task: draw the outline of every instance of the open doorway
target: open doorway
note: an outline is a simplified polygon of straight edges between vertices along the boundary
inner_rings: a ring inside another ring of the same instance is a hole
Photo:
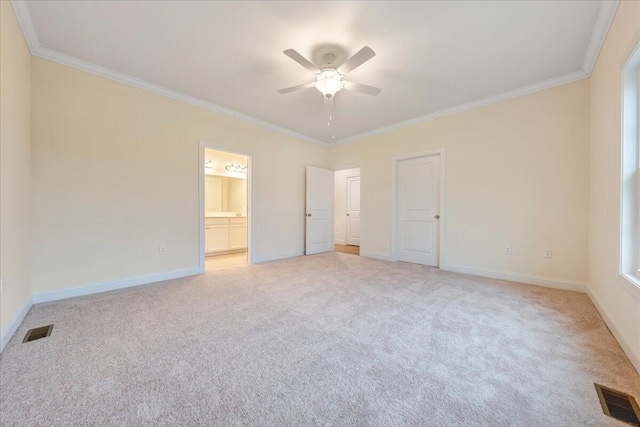
[[[243,265],[249,263],[250,224],[249,220],[249,194],[250,158],[245,155],[221,150],[205,146],[201,146],[203,166],[201,180],[201,201],[200,205],[201,215],[201,271],[210,271]]]
[[[341,252],[356,255],[360,255],[360,168],[349,169],[336,171],[334,175],[335,180],[334,184],[335,228],[335,233],[334,240],[336,252]]]

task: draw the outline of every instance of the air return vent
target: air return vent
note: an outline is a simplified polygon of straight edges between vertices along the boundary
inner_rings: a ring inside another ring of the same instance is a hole
[[[48,337],[50,336],[54,325],[53,324],[45,326],[31,329],[30,329],[25,336],[23,342],[24,343]]]
[[[628,394],[611,389],[598,384],[595,385],[603,411],[607,415],[634,426],[640,427],[640,409],[634,398]]]

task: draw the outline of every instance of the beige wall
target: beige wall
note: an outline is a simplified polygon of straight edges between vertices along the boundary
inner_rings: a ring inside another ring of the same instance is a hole
[[[9,1],[1,1],[0,6],[1,25],[0,30],[0,160],[1,181],[0,244],[0,274],[4,280],[3,292],[0,298],[0,329],[4,331],[8,324],[26,303],[30,295],[30,243],[31,213],[30,201],[31,185],[31,57]]]
[[[590,291],[604,313],[612,330],[636,367],[640,372],[640,289],[619,275],[620,207],[621,96],[622,69],[633,48],[640,42],[640,2],[622,1],[591,77],[591,130],[590,205],[588,269]]]
[[[442,147],[446,148],[446,255],[440,264],[499,272],[505,272],[578,282],[586,282],[588,186],[589,99],[589,81],[577,82],[358,141],[330,149],[333,169],[361,165],[361,253],[384,257],[391,256],[392,158]],[[544,248],[553,249],[553,259],[543,258]],[[514,247],[512,256],[503,255],[505,244]]]
[[[328,167],[328,151],[324,148],[151,93],[41,59],[33,58],[33,184],[34,188],[33,291],[37,293],[132,277],[197,267],[199,262],[198,153],[199,140],[206,140],[227,148],[253,154],[255,196],[253,210],[254,260],[302,254],[304,238],[304,186],[306,165]],[[167,255],[159,255],[158,247],[161,243],[167,247]]]

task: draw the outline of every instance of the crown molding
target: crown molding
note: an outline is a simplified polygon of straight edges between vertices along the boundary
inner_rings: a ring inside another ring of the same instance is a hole
[[[115,81],[189,104],[212,112],[217,113],[243,121],[247,123],[299,139],[308,142],[327,147],[326,143],[310,137],[265,121],[261,120],[183,93],[169,89],[159,85],[82,60],[59,52],[48,48],[40,47],[33,54],[34,56],[51,61]]]
[[[26,0],[11,0],[11,4],[29,49],[32,55],[41,47],[38,36],[34,26]]]
[[[91,63],[62,53],[48,48],[42,47],[33,23],[26,0],[11,0],[13,9],[30,51],[33,56],[54,62],[125,84],[183,102],[216,113],[231,117],[253,125],[325,147],[327,143],[265,121],[255,118],[198,98],[154,84],[150,82]]]
[[[587,78],[583,71],[578,71],[558,77],[485,98],[468,103],[442,110],[402,122],[369,131],[350,137],[342,139],[330,145],[332,147],[352,142],[358,140],[407,127],[414,126],[426,122],[497,103],[544,90],[578,81]]]
[[[388,126],[383,127],[331,142],[325,142],[291,130],[179,92],[103,67],[79,59],[41,46],[28,7],[26,0],[11,0],[15,14],[32,55],[151,92],[230,117],[276,132],[325,147],[333,147],[376,135],[407,127],[518,97],[580,80],[590,76],[618,7],[621,0],[603,0],[587,51],[582,70],[489,97],[439,111]]]
[[[604,0],[601,4],[600,9],[587,51],[583,65],[583,71],[587,77],[590,77],[605,40],[621,0]]]

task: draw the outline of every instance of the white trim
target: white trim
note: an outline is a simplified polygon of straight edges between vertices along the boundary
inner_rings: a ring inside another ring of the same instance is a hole
[[[349,174],[345,175],[345,178],[354,177],[360,177],[361,182],[363,181],[362,176],[362,168],[359,164],[354,166],[348,167],[339,166],[337,169],[334,166],[334,176],[335,178],[335,173],[347,170],[358,169],[358,173]],[[362,249],[363,236],[365,235],[363,230],[366,230],[365,224],[363,221],[362,212],[360,218],[360,245],[357,246]],[[334,246],[336,244],[347,245],[346,238],[347,235],[345,227],[345,240],[337,240],[335,237],[335,230],[334,233]],[[336,226],[335,221],[335,210],[336,206],[335,201],[336,198],[335,193],[335,179],[334,182],[334,199],[333,203],[334,217],[334,231]],[[360,202],[362,206],[362,191],[360,197]]]
[[[2,352],[21,324],[31,308],[33,304],[33,296],[29,295],[28,299],[23,306],[14,316],[0,333],[0,353]]]
[[[393,257],[393,256],[388,255],[384,255],[367,252],[362,252],[361,250],[360,255],[360,256],[384,261],[396,262],[396,261]]]
[[[353,169],[361,169],[361,168],[360,164],[355,164],[351,166],[347,165],[347,166],[342,165],[340,166],[334,166],[334,169],[331,169],[335,172],[343,171]]]
[[[436,156],[440,156],[440,182],[439,197],[440,201],[439,205],[439,243],[438,266],[446,264],[445,256],[446,250],[445,246],[446,214],[446,159],[445,155],[446,149],[443,147],[437,149],[394,157],[392,159],[392,192],[391,229],[391,261],[398,261],[397,248],[398,239],[397,220],[397,166],[400,161],[424,157]]]
[[[640,269],[638,272],[629,274],[628,273],[620,272],[619,275],[622,280],[630,286],[632,290],[636,291],[640,291]]]
[[[325,147],[332,147],[387,132],[414,125],[507,100],[573,82],[589,77],[593,66],[601,48],[618,6],[619,0],[605,0],[602,5],[587,52],[582,70],[529,85],[482,99],[435,112],[388,126],[376,129],[332,142],[325,142],[282,127],[217,105],[125,74],[117,72],[41,46],[28,9],[27,3],[23,0],[11,0],[17,18],[32,55],[78,69],[180,101],[217,113],[232,117],[270,130]]]
[[[327,143],[321,141],[299,133],[265,121],[255,118],[198,98],[178,92],[150,82],[91,63],[59,52],[48,48],[40,47],[32,52],[33,56],[38,57],[112,80],[127,85],[131,86],[186,103],[212,112],[217,113],[240,120],[247,123],[254,125],[308,142],[326,147]]]
[[[304,255],[303,251],[294,251],[296,252],[291,252],[287,253],[272,255],[256,258],[254,258],[254,263],[262,263],[274,261],[284,259],[302,256],[304,256]]]
[[[601,4],[600,9],[585,56],[582,70],[588,78],[590,77],[607,35],[615,15],[620,2],[620,0],[604,0]]]
[[[471,102],[377,129],[339,140],[334,143],[324,142],[308,136],[282,127],[188,95],[103,67],[70,56],[47,48],[41,47],[31,54],[35,56],[135,87],[186,103],[210,111],[232,117],[257,126],[325,147],[331,147],[402,128],[416,125],[428,121],[456,114],[532,93],[581,80],[587,77],[582,70],[482,99]]]
[[[443,270],[483,277],[540,286],[551,288],[573,291],[582,293],[586,293],[588,289],[587,284],[582,282],[562,279],[558,279],[539,276],[508,272],[487,270],[447,264],[443,264],[440,268]]]
[[[32,55],[41,47],[39,39],[29,11],[27,2],[24,0],[11,0],[11,4],[28,47]]]
[[[445,117],[497,103],[551,88],[571,83],[587,78],[582,70],[551,79],[485,98],[432,113],[412,119],[383,127],[349,137],[326,145],[332,147],[352,142],[369,137],[416,125],[433,120]]]
[[[33,23],[27,2],[23,0],[11,0],[15,15],[27,44],[32,55],[99,76],[183,102],[210,111],[232,117],[251,124],[302,140],[326,147],[327,143],[285,128],[235,111],[204,100],[175,91],[153,83],[82,60],[42,46]]]
[[[624,336],[616,326],[612,319],[607,314],[607,312],[594,292],[588,287],[587,293],[592,302],[614,337],[636,370],[640,373],[640,353],[635,353],[631,345],[625,340]]]
[[[640,69],[640,30],[634,36],[631,43],[627,49],[621,67],[620,81],[622,89],[620,93],[620,145],[619,160],[620,164],[619,177],[619,220],[618,275],[627,283],[637,290],[640,286],[633,273],[637,267],[637,257],[640,250],[635,242],[624,238],[628,235],[637,234],[640,225],[637,200],[633,203],[629,203],[629,186],[626,182],[630,167],[627,163],[632,162],[636,177],[640,178],[637,171],[638,165],[638,152],[640,148],[638,144],[638,130],[639,92],[638,69]],[[633,199],[637,198],[639,193],[637,187],[633,192]],[[636,178],[634,186],[640,186],[640,180]],[[629,260],[629,255],[627,251],[631,251],[633,259]],[[630,155],[629,145],[634,146]]]
[[[104,282],[60,290],[36,293],[32,295],[34,304],[53,301],[80,296],[88,295],[120,289],[159,282],[199,274],[199,268],[191,268],[155,274],[138,276],[130,278]]]
[[[203,140],[199,140],[198,148],[199,150],[198,159],[199,163],[198,168],[198,189],[199,193],[198,204],[199,226],[199,272],[204,274],[205,270],[205,203],[204,199],[205,183],[205,172],[204,168],[205,158],[205,149],[209,149],[246,156],[247,158],[247,228],[247,264],[253,264],[253,258],[254,238],[253,233],[253,209],[254,191],[253,180],[254,162],[252,153],[243,151],[239,151],[234,148],[230,148],[223,144],[219,144]]]

